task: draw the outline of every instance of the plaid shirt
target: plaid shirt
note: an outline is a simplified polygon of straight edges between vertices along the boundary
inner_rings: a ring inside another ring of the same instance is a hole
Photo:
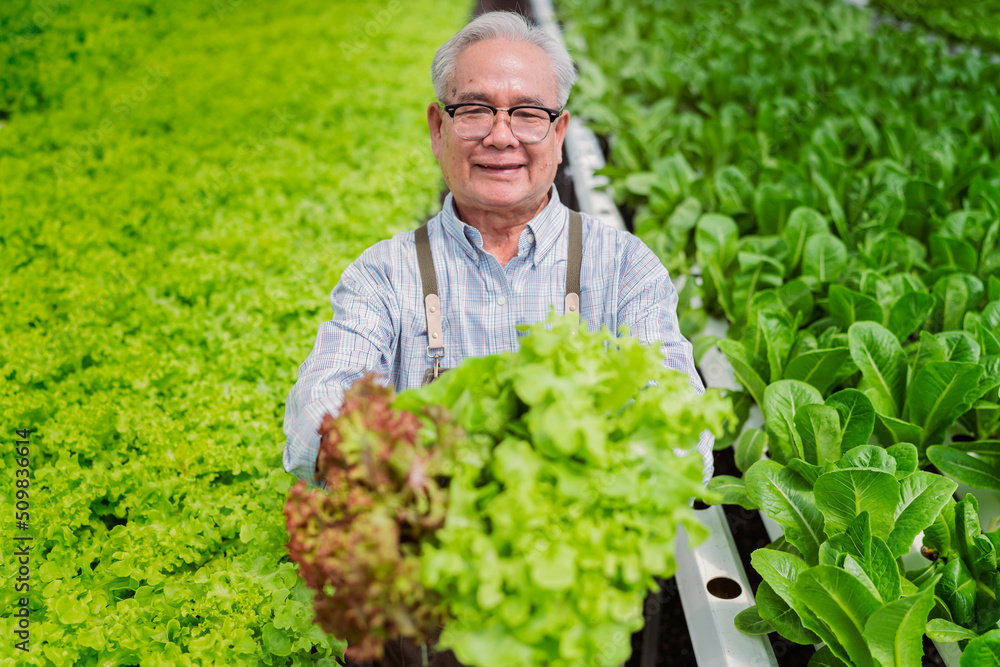
[[[300,367],[298,378],[287,399],[284,426],[287,439],[283,460],[285,470],[312,484],[320,441],[317,430],[325,413],[338,414],[344,391],[369,370],[387,378],[397,391],[419,386],[431,361],[426,354],[427,331],[413,230],[374,244],[346,268],[330,296],[334,318],[320,325],[312,352]],[[427,223],[442,307],[445,356],[441,367],[453,368],[465,357],[479,357],[518,349],[521,333],[515,326],[544,320],[553,306],[558,314],[564,310],[568,212],[552,187],[549,204],[527,224],[518,241],[518,254],[504,266],[483,248],[482,234],[456,217],[449,193],[440,212]],[[642,342],[661,341],[665,366],[686,372],[699,394],[705,390],[694,364],[692,347],[679,331],[676,309],[678,295],[663,264],[635,235],[603,225],[597,218],[584,214],[580,305],[581,317],[593,332],[605,325],[613,332],[624,323]],[[706,430],[697,446],[704,459],[706,480],[711,477],[713,436]]]

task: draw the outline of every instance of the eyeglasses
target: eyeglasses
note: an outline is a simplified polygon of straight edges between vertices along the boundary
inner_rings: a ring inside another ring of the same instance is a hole
[[[442,107],[453,119],[456,132],[463,138],[469,140],[481,140],[490,134],[494,125],[498,111],[507,111],[511,132],[520,143],[536,143],[546,138],[552,123],[558,119],[563,111],[532,105],[521,105],[505,109],[479,103],[462,103],[446,105]]]

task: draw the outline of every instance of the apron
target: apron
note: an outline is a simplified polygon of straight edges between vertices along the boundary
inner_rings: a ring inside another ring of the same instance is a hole
[[[427,354],[434,364],[423,375],[422,386],[432,382],[448,369],[440,366],[445,353],[442,325],[441,304],[438,295],[436,276],[426,223],[415,231],[416,248],[423,291],[428,340]],[[386,641],[384,657],[380,660],[370,663],[357,663],[347,662],[348,667],[466,667],[459,663],[451,650],[436,652],[428,646],[417,646],[408,638]],[[575,315],[579,323],[580,307],[580,272],[582,261],[582,218],[580,213],[571,210],[569,214],[569,230],[565,306],[564,313]]]

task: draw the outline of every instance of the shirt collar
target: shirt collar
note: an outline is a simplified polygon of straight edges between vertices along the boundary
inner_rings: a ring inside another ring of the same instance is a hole
[[[550,191],[550,199],[546,206],[533,218],[526,223],[526,228],[519,239],[518,256],[529,253],[532,265],[537,265],[546,256],[562,233],[568,219],[568,209],[560,201],[557,190],[553,184]],[[449,192],[444,201],[441,216],[442,226],[458,243],[465,253],[472,258],[477,258],[482,250],[482,236],[478,230],[460,220],[454,209],[453,195]]]

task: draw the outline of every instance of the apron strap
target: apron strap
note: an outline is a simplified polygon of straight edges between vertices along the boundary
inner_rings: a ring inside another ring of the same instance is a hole
[[[580,279],[582,260],[582,216],[578,211],[569,210],[568,249],[566,283],[566,292],[564,314],[570,314],[575,315],[575,323],[578,328],[580,313]],[[576,333],[575,327],[572,333]]]
[[[425,224],[416,230],[415,237],[419,271],[421,276],[428,340],[427,355],[434,360],[434,380],[438,377],[440,370],[440,362],[445,353],[442,325],[441,303],[437,291],[437,283],[432,253],[430,245],[427,225]]]

